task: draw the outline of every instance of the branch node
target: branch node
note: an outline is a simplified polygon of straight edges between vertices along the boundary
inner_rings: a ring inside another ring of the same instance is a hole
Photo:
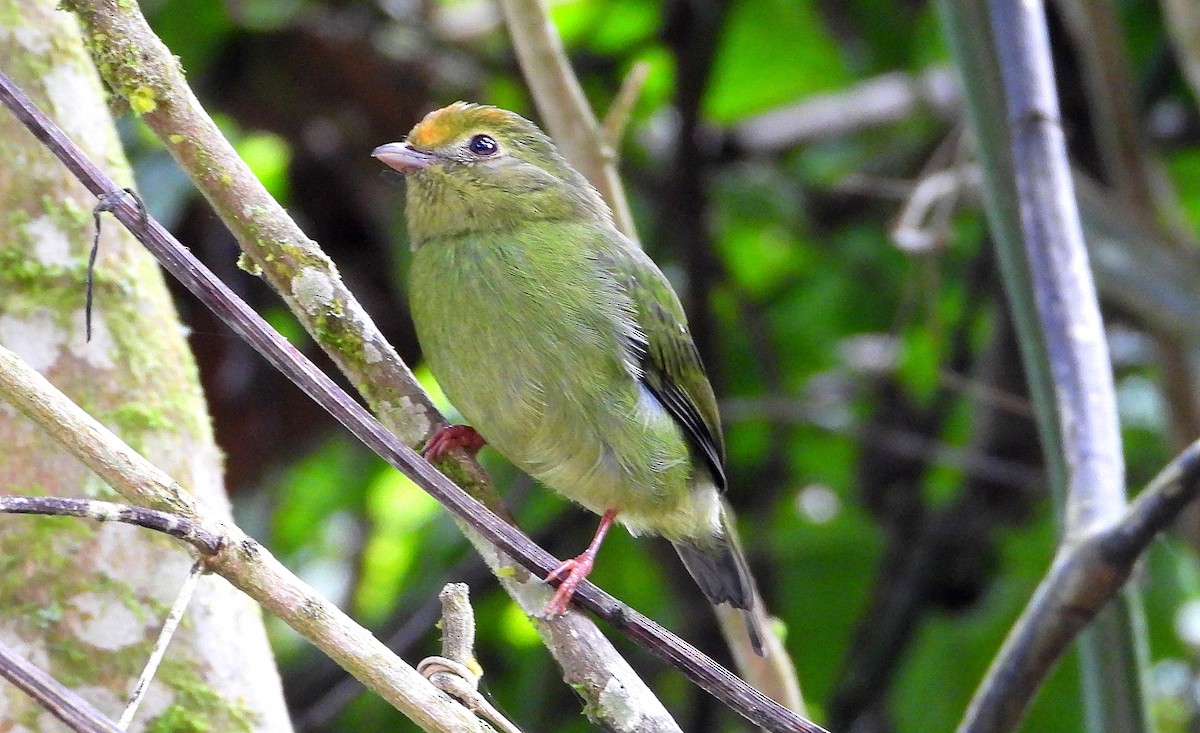
[[[431,656],[421,661],[416,668],[430,683],[462,704],[473,713],[504,733],[520,733],[519,729],[509,721],[478,692],[478,683],[482,673],[473,655],[475,622],[467,585],[462,583],[450,583],[439,594],[443,610],[442,627],[443,631],[442,656]]]

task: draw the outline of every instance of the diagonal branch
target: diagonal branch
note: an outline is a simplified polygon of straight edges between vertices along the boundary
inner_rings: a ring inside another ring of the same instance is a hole
[[[77,733],[122,733],[122,729],[115,725],[93,706],[5,645],[0,644],[0,675],[35,700],[45,709]]]
[[[41,427],[96,474],[127,499],[166,509],[186,522],[193,522],[220,539],[218,553],[207,558],[208,566],[295,629],[380,696],[426,730],[454,733],[479,730],[473,717],[429,685],[427,681],[337,607],[294,576],[264,548],[233,525],[224,522],[185,491],[183,487],[136,452],[74,403],[12,352],[0,346],[0,397]]]
[[[419,485],[460,520],[470,525],[493,545],[542,578],[559,563],[552,556],[436,470],[390,432],[236,296],[166,230],[127,199],[115,207],[113,213],[155,256],[163,267],[239,335],[372,450]],[[746,718],[772,731],[820,731],[819,727],[773,701],[665,629],[593,585],[584,582],[575,594],[576,603],[598,615]],[[118,187],[5,77],[0,73],[0,100],[96,195],[117,191]]]
[[[108,85],[126,97],[211,204],[256,268],[284,299],[316,343],[332,358],[383,424],[411,447],[447,424],[394,349],[341,280],[335,266],[301,230],[240,159],[192,93],[175,58],[148,25],[135,1],[69,0],[63,3],[78,15],[95,41],[91,49]],[[678,733],[678,727],[664,706],[586,615],[572,612],[540,624],[537,629],[563,671],[563,678],[580,693],[592,715],[612,728],[626,727],[633,710],[639,726],[649,733]],[[490,544],[462,521],[457,524],[476,548],[483,548],[503,588],[526,608],[545,601],[544,590],[506,556],[492,552]],[[478,464],[460,454],[439,462],[442,470],[472,495],[502,517],[508,517],[503,502]]]
[[[1025,706],[1045,679],[1047,673],[1076,637],[1123,587],[1137,560],[1159,533],[1169,528],[1183,509],[1200,495],[1200,440],[1170,462],[1128,508],[1120,522],[1100,532],[1089,534],[1076,544],[1064,546],[1010,634],[964,718],[960,731],[975,730],[997,731],[1013,729],[1023,716]]]

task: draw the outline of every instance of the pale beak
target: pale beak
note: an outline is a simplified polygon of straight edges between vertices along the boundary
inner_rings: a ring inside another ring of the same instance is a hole
[[[407,143],[389,143],[378,147],[372,152],[372,156],[394,169],[403,173],[427,168],[437,162],[437,158],[433,155],[416,149]]]

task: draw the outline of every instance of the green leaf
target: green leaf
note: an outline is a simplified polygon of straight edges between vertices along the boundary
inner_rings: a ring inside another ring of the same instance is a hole
[[[730,10],[718,48],[711,79],[704,103],[705,114],[719,123],[730,123],[815,92],[833,89],[845,82],[847,75],[836,44],[818,14],[814,3],[803,0],[739,0]]]

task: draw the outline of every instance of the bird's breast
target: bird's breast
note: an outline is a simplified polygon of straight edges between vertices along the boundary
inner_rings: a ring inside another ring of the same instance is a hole
[[[483,237],[427,244],[416,251],[409,280],[412,312],[425,358],[443,390],[461,413],[498,450],[541,482],[598,513],[615,506],[633,517],[679,503],[687,497],[692,469],[689,449],[677,425],[638,381],[626,346],[633,330],[632,309],[623,292],[595,270],[594,262],[579,248],[562,247],[570,231],[512,238]]]

